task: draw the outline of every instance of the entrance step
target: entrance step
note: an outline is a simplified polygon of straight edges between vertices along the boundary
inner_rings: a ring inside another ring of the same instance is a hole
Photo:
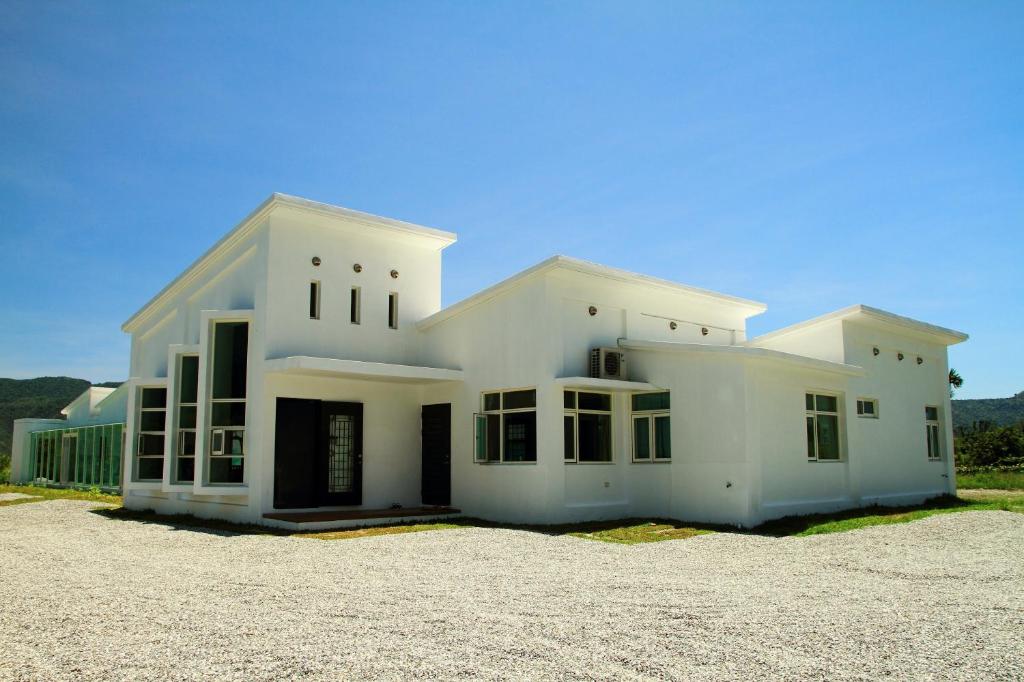
[[[459,509],[446,506],[435,506],[431,507],[416,507],[392,509],[367,509],[325,510],[286,512],[270,512],[263,515],[268,525],[285,528],[311,530],[322,530],[372,525],[382,525],[394,523],[420,522],[448,518],[462,514]]]

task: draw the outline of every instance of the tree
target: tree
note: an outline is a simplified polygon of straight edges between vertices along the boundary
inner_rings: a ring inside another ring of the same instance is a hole
[[[948,381],[950,386],[950,397],[952,398],[956,390],[962,387],[964,380],[953,367],[949,371]]]

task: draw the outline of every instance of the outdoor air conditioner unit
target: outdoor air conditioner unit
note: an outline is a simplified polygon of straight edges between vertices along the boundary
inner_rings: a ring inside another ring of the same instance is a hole
[[[620,350],[613,348],[595,348],[590,351],[589,373],[592,378],[627,380],[627,371],[625,354]]]

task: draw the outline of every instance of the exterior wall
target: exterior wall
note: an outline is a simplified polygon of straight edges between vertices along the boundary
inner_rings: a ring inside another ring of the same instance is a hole
[[[562,395],[552,382],[562,360],[556,344],[552,343],[550,330],[556,327],[556,319],[547,300],[547,280],[538,277],[426,330],[422,335],[423,364],[463,369],[466,381],[456,385],[441,385],[424,389],[424,403],[452,402],[452,504],[468,515],[517,522],[544,522],[561,516],[565,473],[562,458]],[[473,414],[481,410],[481,392],[514,388],[537,388],[537,463],[474,463]]]
[[[858,505],[851,481],[851,470],[861,456],[860,450],[851,444],[849,435],[850,415],[848,377],[831,373],[796,369],[764,363],[751,370],[751,388],[753,400],[747,420],[758,452],[755,468],[762,482],[752,490],[752,508],[749,521],[752,526],[761,521],[793,514],[824,512]],[[805,421],[805,395],[808,391],[839,394],[841,459],[837,461],[809,461]]]
[[[755,339],[751,343],[755,346],[838,363],[845,362],[843,330],[843,323],[839,319],[831,322],[826,323],[765,340]]]
[[[12,483],[26,483],[32,481],[32,471],[30,459],[31,455],[31,433],[48,429],[58,428],[65,423],[62,419],[46,419],[24,418],[14,420],[13,425],[12,442],[11,479]]]
[[[263,441],[268,445],[257,454],[261,459],[261,471],[266,472],[259,483],[265,511],[273,509],[274,464],[275,460],[274,444],[276,429],[276,400],[280,397],[363,403],[362,506],[369,508],[388,508],[395,504],[413,508],[421,504],[420,412],[423,390],[419,385],[391,382],[360,381],[312,376],[267,375],[263,390],[262,408],[254,426],[262,431]]]
[[[955,493],[955,477],[953,469],[951,411],[948,383],[947,351],[945,347],[868,326],[846,322],[844,328],[846,362],[866,368],[866,376],[850,379],[847,411],[851,449],[855,453],[856,493],[864,503],[901,504],[946,493]],[[928,460],[925,433],[925,405],[939,407],[942,458],[936,462]],[[873,398],[879,400],[879,417],[875,419],[856,417],[856,398]],[[873,347],[879,348],[879,356],[873,354]],[[899,361],[897,353],[903,353],[904,359]]]
[[[440,309],[441,252],[434,246],[423,246],[358,225],[302,214],[283,212],[271,216],[268,275],[266,358],[301,355],[405,364],[416,364],[418,352],[418,335],[414,323]],[[309,319],[309,287],[312,280],[321,282],[321,319]],[[353,285],[361,288],[361,324],[350,322],[350,295]],[[388,297],[390,292],[398,292],[398,329],[388,328]],[[322,260],[319,267],[311,265],[314,255]],[[360,273],[353,272],[354,263],[363,266]],[[398,270],[398,278],[390,277],[391,270]]]
[[[132,335],[130,378],[125,392],[127,445],[124,461],[123,490],[125,507],[137,509],[153,509],[162,513],[185,513],[243,521],[257,519],[261,500],[248,487],[248,482],[261,480],[258,458],[250,455],[261,450],[259,430],[253,429],[254,415],[259,413],[260,392],[252,389],[262,384],[263,335],[267,274],[268,225],[266,219],[220,257],[203,268],[176,295],[151,314]],[[205,397],[209,367],[209,331],[212,319],[224,314],[232,318],[245,315],[250,318],[247,383],[245,485],[211,490],[204,486],[202,466],[208,443],[206,437],[208,403]],[[169,473],[174,444],[173,393],[173,347],[199,347],[200,397],[197,428],[196,481],[192,486],[170,485]],[[165,427],[164,481],[137,481],[134,475],[138,415],[137,400],[142,386],[163,386],[168,388],[168,406]]]

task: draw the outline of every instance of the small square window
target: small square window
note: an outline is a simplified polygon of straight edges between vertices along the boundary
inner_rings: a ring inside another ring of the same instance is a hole
[[[878,419],[878,400],[865,398],[857,400],[857,417],[872,418]]]

